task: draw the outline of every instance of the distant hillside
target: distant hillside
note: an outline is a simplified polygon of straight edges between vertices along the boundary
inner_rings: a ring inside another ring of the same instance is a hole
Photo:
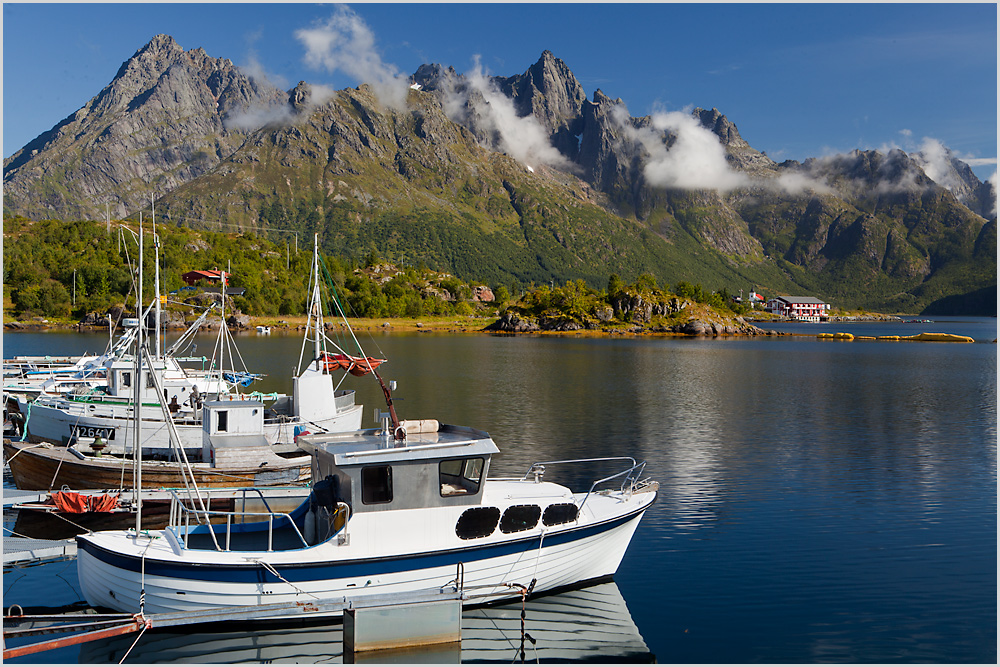
[[[590,99],[566,64],[547,51],[523,73],[509,77],[465,76],[436,64],[415,71],[404,109],[386,108],[368,86],[328,93],[302,83],[286,93],[249,78],[227,60],[211,58],[201,50],[185,51],[163,34],[138,51],[97,98],[4,162],[4,215],[67,219],[133,214],[155,197],[157,218],[190,227],[249,231],[283,243],[319,233],[326,252],[355,260],[374,252],[407,266],[419,264],[514,292],[525,285],[583,280],[599,288],[613,272],[630,281],[647,272],[663,283],[697,282],[712,290],[815,294],[840,307],[910,312],[996,285],[996,193],[958,159],[858,150],[846,156],[777,164],[743,140],[734,124],[716,109],[633,118],[622,103],[597,90]]]

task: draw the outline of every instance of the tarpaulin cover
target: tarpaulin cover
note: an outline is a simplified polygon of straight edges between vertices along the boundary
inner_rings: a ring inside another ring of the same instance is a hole
[[[118,505],[119,496],[117,494],[87,495],[69,491],[51,493],[52,500],[59,510],[68,513],[107,512],[113,511]]]
[[[325,353],[322,358],[328,371],[339,369],[345,370],[355,376],[362,376],[370,372],[386,361],[385,359],[380,359],[372,357],[359,357],[342,354],[335,354]]]

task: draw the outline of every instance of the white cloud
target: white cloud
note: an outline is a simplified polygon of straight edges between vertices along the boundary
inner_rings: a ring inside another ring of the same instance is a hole
[[[227,129],[252,131],[270,125],[289,125],[293,123],[296,117],[292,108],[287,105],[275,105],[267,107],[255,107],[241,113],[233,115],[225,119],[225,125]]]
[[[288,86],[287,81],[279,75],[266,72],[263,66],[258,60],[256,52],[252,50],[247,54],[247,63],[238,67],[248,77],[258,82],[267,84],[280,89],[286,89]]]
[[[483,129],[493,134],[498,143],[498,148],[525,165],[536,165],[543,164],[568,169],[573,165],[550,143],[548,133],[534,115],[518,116],[512,99],[503,94],[483,71],[477,55],[473,70],[466,75],[467,89],[459,90],[448,82],[443,106],[446,114],[457,123],[462,121],[470,105]]]
[[[807,192],[813,192],[819,194],[833,194],[834,190],[826,182],[811,175],[799,172],[785,172],[780,174],[776,180],[777,188],[791,195],[798,195]],[[766,183],[760,183],[766,187],[768,187],[772,184]]]
[[[987,180],[992,184],[994,196],[992,210],[992,215],[997,217],[997,199],[996,195],[998,186],[998,172],[994,172]]]
[[[627,138],[641,145],[647,155],[642,172],[650,186],[686,189],[710,189],[723,192],[752,184],[747,176],[732,169],[726,160],[726,152],[718,137],[703,126],[689,113],[679,112],[659,112],[652,115],[650,127],[637,128],[631,124],[627,110],[621,106],[616,106],[612,115]],[[664,142],[664,132],[668,132],[675,138],[669,150]]]
[[[918,163],[929,178],[946,189],[952,190],[962,185],[961,181],[951,162],[951,154],[948,148],[938,140],[930,137],[924,137],[918,153],[913,154],[913,159]]]
[[[315,22],[312,27],[296,30],[295,35],[305,48],[304,62],[313,68],[325,70],[330,73],[341,71],[359,82],[370,85],[381,103],[386,106],[398,110],[405,109],[409,86],[409,78],[401,74],[393,64],[383,62],[376,48],[374,35],[363,19],[346,6],[340,6],[328,20]]]

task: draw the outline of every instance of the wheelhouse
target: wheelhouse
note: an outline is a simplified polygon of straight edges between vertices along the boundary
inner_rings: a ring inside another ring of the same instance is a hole
[[[403,440],[396,440],[385,430],[369,430],[352,433],[300,437],[299,447],[312,455],[312,482],[317,493],[329,494],[328,502],[348,504],[352,514],[380,511],[480,504],[492,455],[500,451],[487,433],[471,428],[441,425],[432,419],[404,425],[407,434]]]

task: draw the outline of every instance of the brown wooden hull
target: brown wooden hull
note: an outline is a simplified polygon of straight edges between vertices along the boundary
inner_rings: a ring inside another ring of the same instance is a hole
[[[4,440],[4,452],[17,488],[27,490],[59,490],[65,486],[73,490],[134,488],[132,462],[110,457],[89,457],[81,460],[66,448],[48,444],[36,444]],[[289,461],[287,465],[271,465],[254,468],[214,468],[201,464],[192,464],[197,485],[201,488],[212,488],[286,485],[309,481],[310,463],[300,459]],[[143,461],[142,466],[142,489],[184,488],[181,465],[177,463],[160,461]]]

